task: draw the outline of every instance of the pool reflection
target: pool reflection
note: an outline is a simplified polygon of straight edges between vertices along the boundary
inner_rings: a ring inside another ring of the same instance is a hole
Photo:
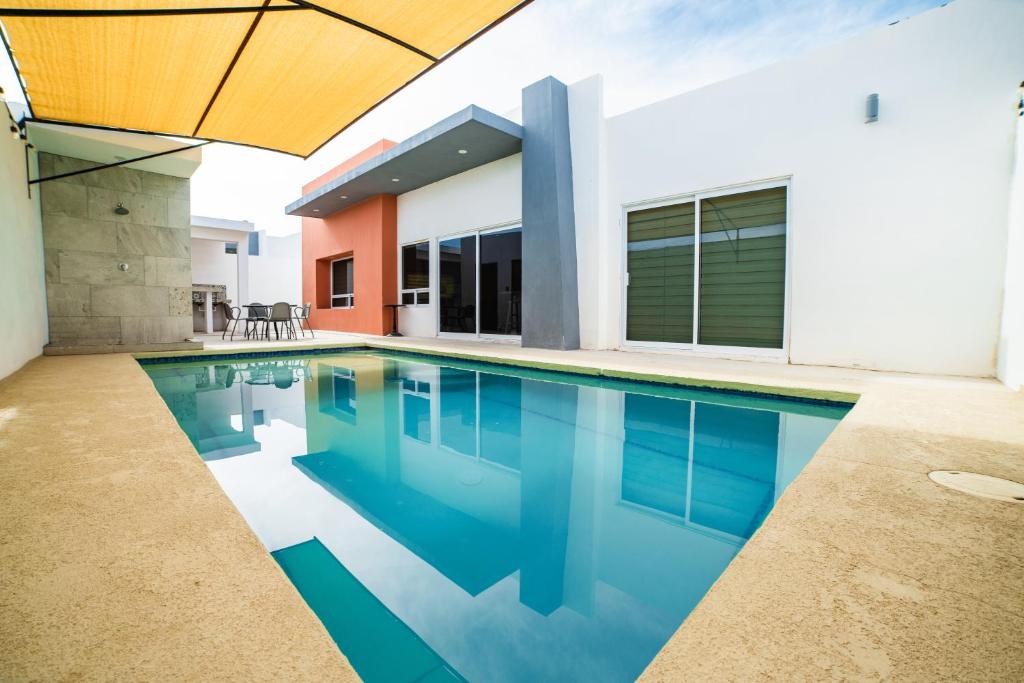
[[[156,385],[220,482],[271,551],[316,538],[384,605],[454,669],[470,680],[634,679],[709,588],[843,414],[843,410],[597,380],[566,383],[548,374],[459,364],[455,367],[368,354],[346,354],[303,361],[301,365],[155,366],[148,368]]]

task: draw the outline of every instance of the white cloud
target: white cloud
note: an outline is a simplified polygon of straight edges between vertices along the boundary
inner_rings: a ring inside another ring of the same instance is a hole
[[[569,84],[598,72],[605,74],[606,112],[614,114],[772,63],[941,4],[941,0],[577,0],[538,0],[382,105],[306,161],[284,155],[221,144],[206,146],[203,165],[192,179],[193,213],[249,220],[277,235],[299,230],[299,219],[285,216],[282,207],[300,196],[301,185],[381,138],[401,140],[471,103],[502,114],[519,106],[521,88],[550,74]],[[14,75],[0,71],[0,83],[11,93]]]

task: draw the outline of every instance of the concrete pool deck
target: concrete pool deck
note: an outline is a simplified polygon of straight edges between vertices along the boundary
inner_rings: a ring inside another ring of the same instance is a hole
[[[977,498],[940,487],[926,477],[930,469],[959,469],[1024,481],[1024,397],[991,380],[939,377],[615,351],[552,352],[503,344],[446,340],[319,335],[305,344],[266,342],[208,343],[207,354],[356,345],[488,358],[502,362],[552,365],[615,376],[660,375],[702,385],[773,387],[794,395],[861,395],[859,401],[780,500],[761,527],[646,671],[647,680],[856,679],[947,679],[1020,680],[1024,661],[1024,505]],[[356,678],[328,636],[210,475],[138,364],[127,355],[41,357],[0,383],[0,447],[5,495],[1,502],[0,571],[4,579],[0,625],[0,679],[133,678],[348,680]]]

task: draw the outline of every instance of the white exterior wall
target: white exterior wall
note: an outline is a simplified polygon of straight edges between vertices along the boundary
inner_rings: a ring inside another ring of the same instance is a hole
[[[610,266],[609,259],[613,257],[616,242],[610,240],[608,215],[603,211],[607,189],[606,141],[603,101],[603,79],[598,75],[568,86],[571,155],[573,171],[574,214],[576,227],[578,298],[581,348],[614,348],[614,339],[603,337],[602,332],[608,325],[607,317],[609,312],[597,293],[601,291]],[[617,221],[610,224],[617,226]]]
[[[38,185],[33,186],[31,199],[27,190],[25,146],[23,141],[13,139],[5,128],[0,140],[0,292],[4,293],[0,300],[0,351],[0,380],[16,371],[28,361],[42,353],[42,347],[48,342],[48,331],[44,271],[44,259]],[[36,153],[30,153],[33,177],[37,177]],[[0,100],[0,116],[7,118],[6,105]]]
[[[249,300],[242,301],[242,297],[248,299],[248,293],[239,290],[239,277],[238,258],[234,255],[225,253],[225,242],[216,240],[192,237],[192,284],[226,285],[227,290],[227,297],[235,307]],[[246,249],[244,241],[239,243],[239,253]]]
[[[429,239],[431,268],[430,287],[430,305],[401,308],[399,329],[402,334],[410,336],[432,337],[437,335],[438,239],[480,229],[517,224],[521,221],[521,154],[512,156],[481,166],[399,196],[397,209],[398,263],[397,273],[399,291],[401,287],[401,246]]]
[[[253,301],[271,303],[282,301],[301,306],[301,232],[283,237],[267,236],[262,230],[259,237],[260,243],[260,255],[248,257],[249,279],[249,291]]]
[[[1016,87],[1024,75],[1024,3],[1007,0],[961,0],[822,51],[675,97],[607,120],[607,174],[606,221],[613,239],[597,224],[577,219],[577,244],[593,239],[604,245],[603,258],[580,260],[580,298],[595,297],[599,310],[581,300],[581,323],[587,346],[614,348],[622,336],[624,238],[621,225],[624,205],[761,180],[790,177],[790,296],[788,353],[791,362],[924,372],[989,376],[994,373],[1002,303]],[[880,121],[864,124],[865,98],[871,93],[880,93]]]
[[[1017,119],[1014,169],[1011,181],[1011,192],[1002,320],[997,367],[997,377],[1016,391],[1024,385],[1024,108]],[[1024,106],[1024,88],[1020,105]]]
[[[248,243],[250,232],[229,230],[220,228],[192,227],[192,284],[227,285],[227,295],[233,306],[256,302],[270,304],[281,301],[296,305],[301,305],[301,233],[281,237],[268,236],[263,230],[259,232],[259,256],[248,255]],[[225,254],[225,242],[238,242],[238,255]]]

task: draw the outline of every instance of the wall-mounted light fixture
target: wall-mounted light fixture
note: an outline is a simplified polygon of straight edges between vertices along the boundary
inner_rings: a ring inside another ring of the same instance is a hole
[[[128,208],[124,207],[123,203],[119,202],[115,208],[114,213],[118,215],[128,215],[130,212]]]
[[[879,96],[877,93],[873,93],[868,96],[866,102],[866,118],[865,123],[877,122],[879,115]]]

